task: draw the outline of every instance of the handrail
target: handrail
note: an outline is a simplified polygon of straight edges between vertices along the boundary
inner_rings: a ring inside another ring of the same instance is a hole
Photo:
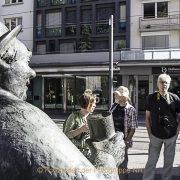
[[[148,18],[140,17],[139,20],[139,28],[141,29],[154,27],[158,27],[169,26],[169,27],[178,26],[180,25],[180,15],[178,14],[174,14],[176,15],[169,15],[166,17],[162,17],[156,18],[158,17],[153,18],[153,17]]]

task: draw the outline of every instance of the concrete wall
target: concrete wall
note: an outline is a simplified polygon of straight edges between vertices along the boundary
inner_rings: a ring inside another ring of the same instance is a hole
[[[139,31],[139,18],[142,17],[143,17],[143,2],[153,2],[168,1],[166,0],[141,0],[143,1],[137,0],[131,0],[131,37],[131,41],[130,48],[131,46],[132,50],[138,48],[142,48],[141,38],[141,34]],[[169,48],[179,48],[180,46],[180,42],[179,44],[180,38],[179,39],[180,34],[180,30],[178,29],[176,30],[170,30],[169,33]],[[178,15],[180,11],[180,0],[169,0],[169,15]],[[152,33],[155,35],[156,33],[159,34],[158,30]],[[147,36],[150,32],[150,31],[148,32],[143,32],[143,34],[147,33]],[[162,33],[163,35],[163,31],[161,31]]]
[[[142,13],[142,4],[141,2],[143,1],[137,0],[131,0],[131,20],[130,24],[131,32],[130,30],[131,34],[130,43],[130,48],[136,48],[134,49],[139,48],[137,49],[141,48],[141,41],[139,29],[139,19]]]
[[[33,45],[33,8],[34,0],[23,0],[23,3],[19,3],[15,4],[5,5],[5,0],[1,0],[0,3],[0,20],[3,24],[4,23],[4,19],[9,18],[13,18],[22,17],[22,22],[23,28],[22,32],[18,35],[18,39],[22,41],[30,51],[32,51]]]

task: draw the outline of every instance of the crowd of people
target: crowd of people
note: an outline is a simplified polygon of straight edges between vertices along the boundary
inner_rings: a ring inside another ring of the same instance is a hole
[[[170,86],[171,78],[168,74],[160,74],[157,81],[157,86],[159,91],[149,95],[146,101],[146,112],[145,119],[147,131],[150,141],[149,146],[149,150],[148,159],[143,175],[143,180],[153,180],[155,173],[155,169],[160,153],[163,143],[164,145],[164,165],[162,177],[162,180],[170,180],[172,175],[171,174],[175,153],[176,142],[180,129],[180,122],[176,116],[180,117],[180,100],[178,96],[172,93],[168,92]],[[124,132],[124,141],[126,145],[125,152],[124,162],[117,168],[122,169],[128,169],[128,150],[133,144],[132,138],[138,125],[136,109],[129,103],[129,91],[127,87],[119,86],[114,93],[115,101],[109,110],[112,114],[114,124],[115,132]],[[84,94],[80,96],[79,100],[79,104],[81,108],[80,111],[76,111],[71,114],[66,121],[63,128],[64,132],[67,136],[88,159],[91,155],[89,149],[85,142],[89,137],[89,131],[87,123],[87,116],[95,110],[96,104],[96,96],[91,93],[93,92],[89,90],[84,92]],[[123,180],[128,180],[128,172],[123,175]]]

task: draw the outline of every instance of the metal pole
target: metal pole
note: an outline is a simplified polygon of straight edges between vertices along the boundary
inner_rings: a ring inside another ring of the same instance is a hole
[[[112,105],[113,103],[113,15],[111,15],[109,19],[109,110]]]

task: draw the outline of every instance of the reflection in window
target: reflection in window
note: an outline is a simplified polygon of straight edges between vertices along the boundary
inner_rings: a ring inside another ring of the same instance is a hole
[[[72,78],[67,78],[66,81],[66,90],[67,94],[66,92],[67,98],[67,109],[72,109],[70,110],[74,109],[74,79]]]
[[[9,4],[14,3],[12,4],[16,3],[19,3],[24,1],[22,0],[5,0],[5,4]]]
[[[81,94],[83,94],[86,89],[91,89],[96,96],[97,96],[96,101],[96,110],[108,110],[108,76],[76,76],[76,96],[77,100],[78,98]],[[77,102],[76,103],[76,107],[74,108],[78,109],[80,108]]]
[[[62,15],[60,11],[55,11],[57,12],[50,12],[46,14],[46,37],[59,36],[61,36],[61,29]]]
[[[157,5],[157,16],[158,18],[163,17],[167,17],[168,15],[168,2],[158,2]]]
[[[6,27],[11,31],[12,30],[17,26],[20,25],[22,25],[22,17],[17,17],[19,18],[10,18],[4,19]]]
[[[79,109],[80,108],[77,102],[78,97],[82,94],[83,94],[86,89],[91,89],[94,94],[96,94],[96,106],[95,111],[100,110],[108,110],[109,108],[108,106],[109,96],[108,92],[109,82],[108,76],[76,76],[76,100],[75,109]],[[122,84],[122,76],[118,75],[117,77],[116,74],[113,78],[113,84],[114,90]]]
[[[125,48],[126,48],[126,41],[125,37],[120,40],[115,40],[114,43],[114,50],[119,50]]]
[[[66,4],[67,2],[67,0],[51,0],[51,4],[54,5]]]
[[[66,35],[71,36],[76,35],[76,11],[75,9],[71,9],[70,7],[70,9],[68,8],[66,12]]]
[[[37,6],[39,7],[43,7],[47,5],[47,0],[37,0]]]
[[[42,36],[42,31],[41,27],[42,21],[42,14],[40,13],[38,14],[37,15],[37,22],[36,33],[36,37],[39,38]]]
[[[60,78],[45,78],[45,98],[44,96],[45,109],[62,109],[63,107],[62,102],[63,104],[63,80]]]
[[[119,26],[120,30],[119,28],[120,32],[126,32],[126,5],[124,4],[120,4],[120,25]]]
[[[96,21],[96,33],[100,34],[109,33],[109,17],[112,15],[114,15],[115,11],[114,5],[112,4],[108,4],[108,7],[97,6]]]

